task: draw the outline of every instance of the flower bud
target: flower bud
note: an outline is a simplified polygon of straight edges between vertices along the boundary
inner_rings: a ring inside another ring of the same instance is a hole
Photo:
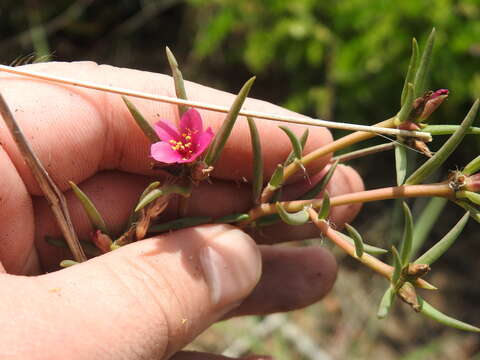
[[[466,178],[465,183],[464,189],[473,192],[480,192],[480,173],[476,173]]]
[[[448,97],[449,91],[448,89],[439,89],[431,94],[425,104],[422,112],[418,120],[420,122],[425,122],[434,111],[442,104],[444,100]]]
[[[96,230],[92,235],[91,240],[92,238],[92,241],[95,245],[102,253],[106,253],[110,251],[112,242],[111,238],[107,235],[103,233],[99,230]]]
[[[399,297],[406,303],[410,305],[416,312],[420,311],[420,306],[418,300],[418,299],[415,288],[411,283],[407,282],[403,284],[403,286],[399,289],[398,293]]]
[[[409,120],[407,120],[398,126],[398,129],[402,130],[415,131],[421,130],[420,126],[417,124]]]
[[[407,275],[414,278],[418,278],[423,276],[431,270],[429,265],[427,264],[409,264],[407,268]]]

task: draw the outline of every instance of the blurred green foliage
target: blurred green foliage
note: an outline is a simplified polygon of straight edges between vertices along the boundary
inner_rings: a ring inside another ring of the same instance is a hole
[[[411,38],[417,35],[421,46],[432,27],[436,27],[438,31],[433,69],[431,76],[431,88],[448,88],[452,90],[447,113],[458,114],[459,107],[464,108],[471,99],[480,95],[480,71],[478,65],[480,54],[480,4],[477,0],[401,1],[372,0],[367,3],[361,0],[340,0],[333,2],[310,0],[285,1],[281,0],[254,0],[246,1],[222,0],[190,0],[196,8],[198,21],[193,50],[198,59],[226,56],[230,62],[245,64],[252,73],[268,78],[281,79],[277,84],[285,95],[281,97],[283,104],[294,110],[340,121],[369,122],[382,119],[396,111],[392,106],[398,106],[400,93],[410,54]]]

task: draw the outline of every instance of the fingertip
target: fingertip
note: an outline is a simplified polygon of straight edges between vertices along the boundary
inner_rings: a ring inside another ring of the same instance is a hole
[[[228,317],[242,315],[262,315],[277,312],[282,312],[302,308],[320,300],[331,290],[335,282],[337,273],[337,264],[333,255],[327,249],[317,246],[299,248],[271,246],[261,246],[263,265],[262,277],[254,290],[237,309],[228,314]]]

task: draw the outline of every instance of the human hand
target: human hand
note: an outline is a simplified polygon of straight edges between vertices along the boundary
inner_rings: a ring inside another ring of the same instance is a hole
[[[332,287],[337,268],[333,257],[323,248],[279,248],[263,245],[258,248],[250,236],[228,225],[211,225],[187,229],[141,241],[67,269],[36,277],[16,276],[8,274],[33,275],[54,270],[67,253],[46,243],[43,238],[60,234],[46,202],[2,122],[0,126],[0,214],[0,259],[7,273],[0,274],[0,321],[11,324],[0,339],[0,355],[16,354],[17,358],[165,359],[175,353],[174,359],[222,359],[213,355],[177,352],[216,320],[236,315],[261,314],[298,308],[319,300]],[[78,183],[94,202],[114,232],[120,231],[140,194],[156,172],[149,168],[148,141],[131,118],[119,96],[7,75],[0,76],[0,89],[32,146],[50,175],[66,196],[76,230],[80,238],[87,238],[92,229],[80,205],[69,190],[68,180]],[[213,184],[203,184],[195,190],[189,202],[188,214],[216,216],[248,210],[250,204],[249,185],[241,182],[251,174],[251,151],[247,122],[239,120],[212,177]],[[169,76],[86,63],[47,63],[28,66],[38,71],[159,94],[174,95],[173,84]],[[289,142],[273,122],[257,121],[264,152],[266,178],[271,174],[276,164],[283,161],[290,149]],[[275,243],[314,236],[317,232],[312,226],[288,227],[278,225],[253,236],[259,243]],[[362,190],[361,180],[351,168],[339,166],[329,186],[330,195]],[[188,98],[229,106],[233,99],[233,95],[190,83],[187,88]],[[178,114],[174,105],[132,99],[148,120],[171,119]],[[328,130],[311,127],[306,152],[331,140]],[[333,208],[331,220],[340,225],[355,216],[358,206]],[[287,110],[249,98],[245,106],[252,110],[281,113]],[[225,115],[200,110],[206,125],[218,129]],[[302,193],[307,185],[302,181],[285,187],[290,194]],[[176,215],[176,205],[172,204],[161,217],[168,219]],[[321,169],[329,159],[314,164],[315,169]],[[304,128],[291,125],[298,135]]]

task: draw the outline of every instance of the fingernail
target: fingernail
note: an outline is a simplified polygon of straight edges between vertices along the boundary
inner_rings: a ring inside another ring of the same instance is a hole
[[[199,257],[210,292],[210,297],[213,304],[220,307],[229,309],[245,298],[257,283],[259,279],[261,271],[261,261],[258,248],[252,239],[242,231],[238,229],[230,229],[220,233],[204,248],[200,252]]]

